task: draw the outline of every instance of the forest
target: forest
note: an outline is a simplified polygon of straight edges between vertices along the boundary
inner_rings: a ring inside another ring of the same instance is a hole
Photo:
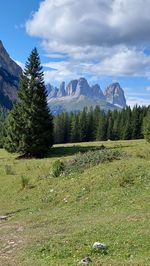
[[[130,107],[126,107],[125,109],[105,112],[101,110],[99,106],[95,107],[95,109],[91,108],[89,109],[85,107],[83,111],[76,113],[63,113],[54,118],[54,143],[61,143],[84,142],[99,140],[121,140],[140,139],[144,138],[143,126],[145,115],[146,117],[149,107],[142,107],[135,105],[132,110]]]

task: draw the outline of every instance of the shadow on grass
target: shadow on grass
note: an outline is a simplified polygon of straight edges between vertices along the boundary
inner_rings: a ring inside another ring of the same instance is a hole
[[[74,155],[78,153],[84,153],[90,151],[100,150],[105,148],[106,147],[102,145],[100,146],[84,146],[74,145],[70,147],[53,147],[50,152],[50,154],[46,157],[50,158],[55,157],[61,157],[70,156]]]

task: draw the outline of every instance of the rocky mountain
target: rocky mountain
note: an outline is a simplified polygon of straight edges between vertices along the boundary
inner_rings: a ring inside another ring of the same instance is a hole
[[[106,98],[106,101],[112,104],[116,105],[120,107],[125,107],[126,105],[126,100],[125,98],[123,89],[121,88],[119,83],[114,83],[110,85],[105,89],[105,90],[104,94]]]
[[[99,105],[102,109],[106,110],[106,111],[110,109],[113,110],[119,108],[124,108],[126,105],[126,100],[124,94],[124,92],[119,83],[114,83],[110,85],[105,89],[104,94],[100,87],[98,83],[92,86],[89,85],[88,81],[84,78],[83,77],[78,80],[71,80],[65,89],[65,83],[63,82],[61,83],[59,88],[53,87],[53,86],[49,84],[45,87],[47,87],[48,96],[47,98],[50,108],[54,114],[57,114],[63,111],[77,111],[81,110],[86,106],[90,107],[91,106],[95,107],[93,106]]]
[[[122,108],[126,106],[126,101],[123,90],[119,84],[120,83],[114,83],[110,85],[105,89],[104,94],[98,83],[93,85],[94,86],[90,86],[87,80],[83,76],[79,79],[73,80],[66,86],[64,81],[60,84],[59,88],[55,87],[50,84],[46,86],[48,95],[47,100],[51,110],[55,115],[63,111],[77,111],[82,110],[85,106],[89,107],[99,105],[102,109],[107,110],[111,109]],[[13,102],[17,101],[17,92],[19,85],[20,76],[23,70],[12,60],[7,52],[4,47],[0,40],[0,105],[8,109],[12,107]]]
[[[9,109],[12,107],[12,103],[17,100],[17,91],[19,84],[19,80],[22,70],[10,57],[6,50],[5,49],[1,41],[0,42],[0,105],[4,107]]]

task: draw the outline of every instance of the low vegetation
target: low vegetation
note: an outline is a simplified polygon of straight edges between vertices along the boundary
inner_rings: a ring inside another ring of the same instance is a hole
[[[71,144],[65,145],[57,145],[52,149],[50,158],[40,159],[32,159],[16,160],[17,154],[9,154],[4,150],[0,150],[0,218],[0,257],[1,265],[42,266],[76,266],[84,257],[89,257],[92,262],[88,265],[95,266],[106,265],[150,265],[149,244],[149,211],[150,193],[149,189],[150,181],[150,146],[143,140],[136,141],[114,141]],[[104,243],[108,246],[107,252],[101,252],[93,250],[93,244],[97,241]]]
[[[52,168],[52,175],[56,177],[60,176],[61,174],[66,175],[71,174],[75,172],[82,172],[86,169],[99,164],[102,163],[109,162],[119,159],[124,156],[124,155],[125,154],[118,150],[113,150],[105,149],[105,145],[104,147],[103,145],[99,147],[99,149],[94,150],[83,153],[79,153],[76,155],[71,159],[64,162],[59,160],[57,160],[53,163]]]

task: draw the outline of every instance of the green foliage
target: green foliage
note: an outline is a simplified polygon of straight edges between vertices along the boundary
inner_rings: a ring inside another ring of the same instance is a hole
[[[22,175],[21,178],[21,185],[22,189],[24,189],[28,187],[29,185],[29,177],[28,177],[24,175]]]
[[[97,165],[101,163],[109,162],[114,160],[119,159],[124,155],[121,151],[117,150],[111,150],[106,149],[104,145],[101,145],[99,150],[95,150],[82,153],[78,153],[73,159],[63,162],[59,160],[57,160],[53,163],[52,168],[52,174],[54,177],[58,177],[59,176],[63,173],[67,175],[76,172],[81,172],[90,167]]]
[[[101,110],[99,106],[96,106],[95,109],[91,108],[84,108],[82,112],[74,113],[66,114],[68,113],[63,113],[54,118],[54,139],[55,143],[80,142],[92,141],[97,140],[103,141],[104,140],[117,140],[122,139],[126,140],[131,139],[138,139],[143,138],[143,120],[147,113],[148,107],[143,107],[135,106],[132,111],[130,107],[127,107],[119,112],[118,110],[110,111],[106,113],[102,110]]]
[[[83,170],[93,166],[97,165],[101,163],[109,162],[118,159],[119,159],[124,155],[118,150],[112,150],[104,149],[102,146],[102,149],[94,151],[89,151],[85,153],[76,155],[73,159],[66,162],[65,165],[65,169],[64,169],[66,173],[70,173],[74,171],[83,171]]]
[[[54,177],[58,177],[64,170],[64,163],[62,161],[58,160],[57,160],[53,163],[52,168],[52,174]]]
[[[147,114],[147,115],[144,120],[144,136],[148,143],[149,141],[150,143],[150,107]]]
[[[5,167],[4,165],[6,175],[13,175],[14,173],[11,165],[6,164]]]
[[[44,157],[48,152],[53,143],[53,126],[52,117],[49,111],[46,98],[47,95],[44,83],[43,73],[41,68],[39,56],[35,47],[31,53],[26,64],[26,66],[21,78],[20,87],[18,94],[20,100],[18,104],[17,103],[9,114],[5,126],[5,140],[4,147],[10,152],[19,152],[27,156]]]
[[[4,143],[4,122],[7,115],[7,110],[4,108],[0,107],[0,148],[2,148]]]

